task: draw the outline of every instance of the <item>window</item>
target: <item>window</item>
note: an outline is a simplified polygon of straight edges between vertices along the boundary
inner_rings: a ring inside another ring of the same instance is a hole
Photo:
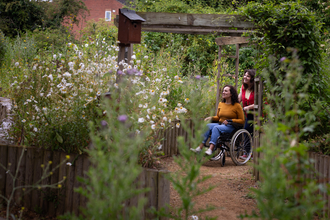
[[[107,21],[111,21],[111,11],[105,11],[105,20]]]

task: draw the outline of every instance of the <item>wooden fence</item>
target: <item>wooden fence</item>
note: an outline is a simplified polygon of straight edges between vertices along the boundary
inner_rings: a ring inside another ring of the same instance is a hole
[[[161,143],[162,145],[162,149],[164,153],[164,155],[169,156],[178,155],[179,153],[177,140],[178,136],[183,136],[186,141],[187,141],[188,137],[188,135],[187,131],[182,128],[181,124],[179,128],[175,125],[180,124],[180,121],[174,121],[171,126],[164,130],[160,135],[162,135],[163,139]],[[194,133],[194,129],[193,125],[192,120],[187,120],[186,123],[189,129]],[[189,148],[195,146],[188,146]]]
[[[68,161],[73,165],[69,166],[64,163],[57,169],[53,173],[51,176],[43,180],[39,185],[45,185],[54,184],[66,177],[66,180],[61,184],[62,188],[47,188],[35,189],[29,192],[29,188],[17,190],[14,196],[14,202],[19,206],[23,206],[28,209],[52,216],[62,215],[67,212],[72,212],[78,215],[80,211],[79,207],[85,207],[87,202],[85,197],[74,191],[74,189],[82,185],[77,180],[76,176],[85,177],[90,163],[88,156],[82,155],[70,154],[70,158]],[[60,152],[54,152],[31,147],[25,148],[24,154],[19,167],[18,167],[18,161],[24,149],[20,146],[12,146],[0,145],[0,162],[6,169],[0,168],[0,194],[9,197],[13,189],[13,181],[8,172],[14,175],[18,168],[18,179],[16,186],[34,185],[37,187],[39,186],[34,184],[40,180],[43,172],[42,164],[46,167],[51,160],[50,170],[56,167],[62,161],[66,160],[66,153]],[[139,197],[144,197],[148,199],[147,204],[141,214],[146,219],[151,219],[153,216],[145,211],[151,207],[155,207],[158,210],[170,203],[170,185],[168,180],[164,178],[166,171],[161,171],[148,169],[144,169],[137,181],[143,188],[148,187],[150,191],[126,202],[127,206],[136,206]],[[4,203],[3,199],[0,199],[0,203]]]
[[[1,103],[0,104],[0,122],[7,117],[7,107]],[[0,124],[1,126],[1,122]]]

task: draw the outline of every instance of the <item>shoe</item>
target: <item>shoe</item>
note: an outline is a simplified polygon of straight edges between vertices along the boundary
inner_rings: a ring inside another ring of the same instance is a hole
[[[201,151],[202,149],[198,146],[196,149],[190,148],[190,150],[196,153],[202,152]]]
[[[213,154],[211,153],[213,153],[211,149],[209,147],[209,150],[208,148],[206,152],[205,150],[205,154],[209,155],[209,156]]]
[[[247,159],[247,155],[243,154],[245,155],[243,155],[238,158],[245,160]]]

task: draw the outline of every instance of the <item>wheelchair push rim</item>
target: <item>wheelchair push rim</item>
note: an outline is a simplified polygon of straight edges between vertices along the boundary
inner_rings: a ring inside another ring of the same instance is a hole
[[[252,138],[250,134],[247,130],[243,129],[240,129],[232,136],[230,144],[230,155],[233,162],[237,165],[243,165],[247,163],[250,159],[252,155],[253,149],[253,145]],[[246,149],[250,144],[250,150]]]

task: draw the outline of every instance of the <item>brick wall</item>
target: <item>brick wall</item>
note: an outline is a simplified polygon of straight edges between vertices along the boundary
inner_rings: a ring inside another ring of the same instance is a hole
[[[123,8],[123,4],[116,0],[83,0],[85,4],[90,11],[86,18],[86,21],[81,21],[78,26],[74,25],[73,30],[77,38],[78,37],[79,39],[79,30],[83,29],[85,26],[87,21],[94,19],[96,21],[100,19],[98,18],[105,18],[105,12],[107,11],[111,11],[111,21],[108,22],[112,25],[114,24],[114,17],[119,14],[119,9]]]

